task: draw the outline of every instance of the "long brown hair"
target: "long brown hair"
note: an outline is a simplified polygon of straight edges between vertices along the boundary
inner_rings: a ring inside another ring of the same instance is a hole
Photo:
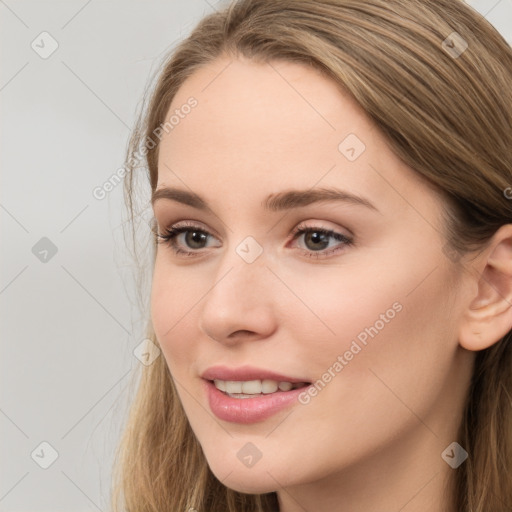
[[[241,0],[203,18],[189,35],[166,58],[149,97],[143,104],[127,151],[125,190],[131,221],[137,220],[134,212],[135,176],[141,173],[152,191],[157,184],[158,127],[164,125],[170,104],[184,80],[202,66],[222,56],[243,56],[263,63],[281,59],[312,66],[337,83],[357,101],[389,140],[390,147],[413,169],[435,185],[445,197],[446,237],[450,255],[460,255],[484,246],[501,225],[512,223],[512,203],[505,192],[512,184],[512,50],[501,35],[481,15],[459,0]],[[242,494],[226,487],[213,475],[186,418],[163,356],[148,366],[140,365],[140,380],[117,453],[112,507],[129,512],[187,512],[190,507],[200,512],[278,511],[277,493],[258,495]],[[503,511],[512,509],[512,331],[494,345],[476,354],[475,367],[457,440],[470,456],[454,473],[455,509],[461,512]],[[146,336],[159,345],[149,321]]]

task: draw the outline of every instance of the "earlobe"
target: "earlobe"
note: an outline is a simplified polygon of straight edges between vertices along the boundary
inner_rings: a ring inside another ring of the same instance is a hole
[[[506,224],[496,231],[488,247],[480,256],[478,260],[479,271],[476,277],[478,288],[477,294],[471,299],[463,316],[459,334],[459,344],[468,350],[477,351],[485,349],[497,342],[512,330],[512,224]]]

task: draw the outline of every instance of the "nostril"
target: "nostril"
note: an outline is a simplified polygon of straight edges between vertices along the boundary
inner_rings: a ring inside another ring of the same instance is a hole
[[[238,336],[246,337],[247,336],[253,335],[256,334],[252,331],[246,330],[239,330],[235,332],[230,334],[228,337],[231,338],[235,338]]]

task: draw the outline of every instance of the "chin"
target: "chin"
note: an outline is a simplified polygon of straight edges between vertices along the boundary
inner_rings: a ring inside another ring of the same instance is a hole
[[[276,491],[285,482],[277,475],[273,479],[263,466],[259,468],[244,468],[241,463],[240,468],[222,464],[218,466],[213,466],[209,464],[209,466],[214,475],[222,484],[231,489],[238,492],[248,494],[263,494]]]
[[[280,486],[276,482],[276,481],[267,476],[267,478],[262,478],[261,481],[257,478],[256,479],[248,475],[244,478],[234,477],[231,475],[221,483],[227,487],[238,492],[248,494],[264,494],[277,491]]]

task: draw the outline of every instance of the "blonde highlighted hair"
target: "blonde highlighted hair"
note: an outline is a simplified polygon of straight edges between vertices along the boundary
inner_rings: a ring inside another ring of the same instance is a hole
[[[127,151],[125,189],[127,205],[134,221],[135,175],[141,167],[146,170],[149,187],[154,191],[157,181],[158,140],[148,151],[142,167],[135,156],[165,120],[170,104],[181,85],[195,70],[222,56],[247,58],[262,62],[285,60],[312,66],[337,83],[359,103],[387,138],[391,149],[418,173],[435,185],[445,198],[446,238],[450,250],[459,255],[483,247],[501,225],[512,223],[512,202],[505,193],[512,185],[512,49],[494,27],[461,0],[242,0],[203,18],[194,29],[166,58],[147,102],[142,108]],[[227,488],[215,478],[190,427],[163,356],[148,366],[140,365],[140,381],[116,455],[112,507],[117,512],[187,512],[191,507],[199,512],[266,512],[279,510],[276,493],[248,495]],[[469,459],[453,472],[454,508],[461,512],[503,512],[512,508],[512,331],[494,345],[478,353],[457,441],[469,452]],[[449,51],[459,36],[469,45],[459,56]],[[147,336],[158,344],[149,322]]]

